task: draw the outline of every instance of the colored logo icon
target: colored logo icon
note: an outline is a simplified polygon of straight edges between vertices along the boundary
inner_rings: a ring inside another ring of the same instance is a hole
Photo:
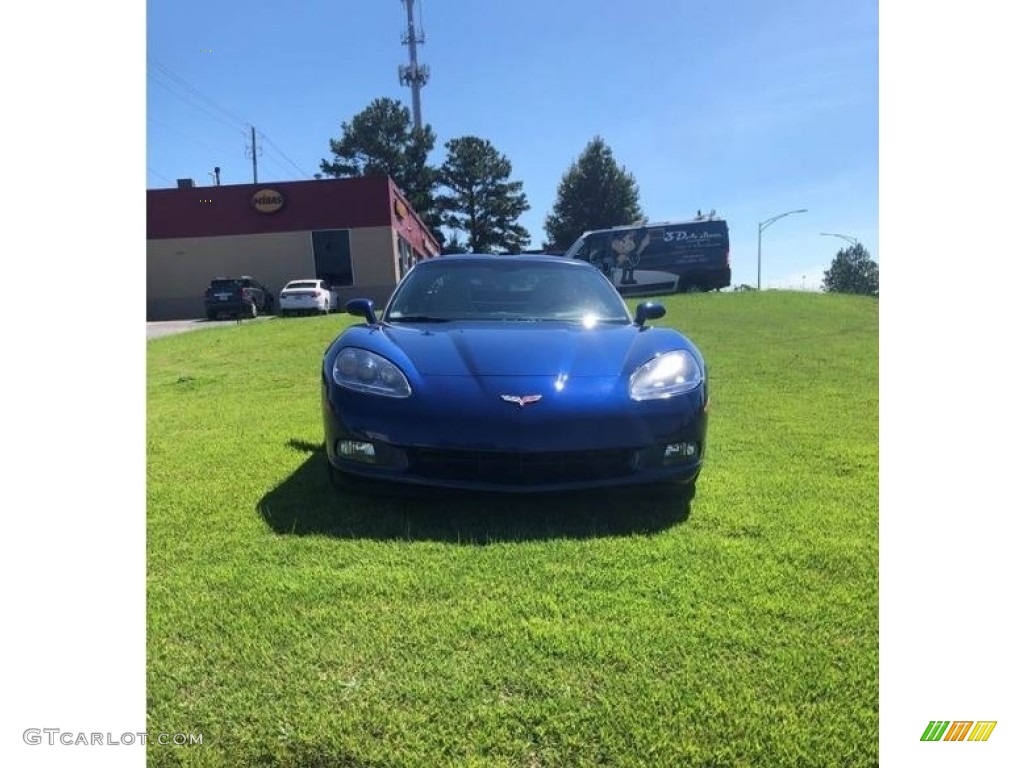
[[[930,721],[920,740],[925,741],[987,741],[998,721]]]

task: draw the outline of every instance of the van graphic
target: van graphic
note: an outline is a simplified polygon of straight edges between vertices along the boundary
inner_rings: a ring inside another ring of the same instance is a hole
[[[728,227],[724,219],[703,217],[690,221],[635,224],[585,232],[565,253],[565,257],[586,260],[600,268],[623,295],[659,294],[692,291],[710,291],[730,286],[731,280]]]

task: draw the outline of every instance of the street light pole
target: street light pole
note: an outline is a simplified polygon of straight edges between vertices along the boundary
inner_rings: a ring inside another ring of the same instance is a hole
[[[858,239],[854,237],[842,234],[832,233],[819,233],[823,236],[830,236],[840,238],[845,240],[855,246],[860,244]]]
[[[784,217],[794,214],[807,212],[807,209],[798,209],[796,210],[788,211],[774,216],[765,221],[759,223],[758,235],[757,282],[757,290],[761,291],[761,250],[762,232],[769,226],[776,221]]]

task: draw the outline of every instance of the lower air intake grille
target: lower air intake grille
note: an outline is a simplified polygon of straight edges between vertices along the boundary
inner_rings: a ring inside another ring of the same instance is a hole
[[[409,462],[409,473],[439,479],[483,482],[501,485],[539,485],[591,480],[628,475],[633,472],[633,452],[628,450],[606,450],[524,453],[410,448],[406,450]]]

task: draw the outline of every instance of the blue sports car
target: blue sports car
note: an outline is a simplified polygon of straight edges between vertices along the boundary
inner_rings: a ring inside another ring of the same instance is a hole
[[[524,492],[665,483],[692,498],[705,448],[708,400],[705,360],[692,342],[674,329],[646,326],[645,321],[665,315],[662,304],[640,303],[633,318],[619,293],[600,271],[586,262],[550,256],[458,255],[419,262],[400,282],[380,316],[369,299],[354,299],[346,310],[366,320],[343,331],[325,351],[322,372],[322,405],[327,456],[331,473],[451,488]]]

